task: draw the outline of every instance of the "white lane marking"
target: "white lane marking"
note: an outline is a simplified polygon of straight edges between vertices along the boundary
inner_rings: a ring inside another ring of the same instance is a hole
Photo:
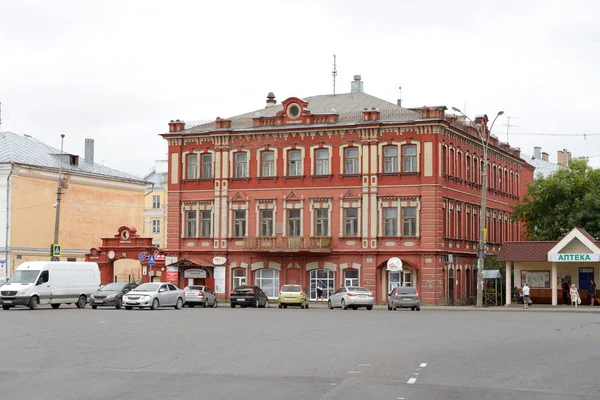
[[[372,365],[370,364],[358,364],[359,367],[369,367]]]
[[[360,373],[360,371],[348,371],[348,374],[356,374]]]
[[[417,373],[413,373],[413,375],[418,376],[420,374]]]
[[[414,384],[416,382],[417,378],[410,378],[407,383],[408,384]]]
[[[404,400],[404,398],[402,397],[398,397],[397,400]]]
[[[420,366],[420,368],[425,368],[427,365],[427,363],[421,363]]]
[[[331,386],[335,386],[338,384],[336,383],[330,383]]]

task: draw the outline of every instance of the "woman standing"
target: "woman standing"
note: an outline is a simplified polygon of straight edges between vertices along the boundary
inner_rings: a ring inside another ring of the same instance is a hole
[[[590,300],[590,305],[594,307],[595,299],[596,285],[593,279],[591,280],[590,281],[590,285],[588,291],[588,297]]]
[[[578,302],[579,296],[578,291],[575,284],[572,284],[571,287],[570,292],[571,302],[575,307],[576,309],[578,306]]]

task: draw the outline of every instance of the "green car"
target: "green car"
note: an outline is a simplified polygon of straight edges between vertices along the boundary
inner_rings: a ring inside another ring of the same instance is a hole
[[[299,306],[303,309],[309,309],[309,297],[308,293],[305,288],[300,285],[284,285],[281,290],[279,296],[278,300],[278,304],[279,308],[287,308],[287,306]]]

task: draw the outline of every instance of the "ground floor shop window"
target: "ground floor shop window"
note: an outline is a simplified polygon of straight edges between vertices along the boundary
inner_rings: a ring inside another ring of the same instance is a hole
[[[256,285],[260,287],[266,295],[270,298],[277,298],[279,293],[279,271],[270,269],[264,269],[256,271]]]
[[[355,269],[348,269],[344,271],[344,286],[348,287],[349,286],[359,286],[359,271]]]
[[[413,280],[412,271],[402,271],[398,272],[389,272],[388,281],[388,294],[395,288],[401,286],[406,286],[413,287]]]
[[[246,285],[247,281],[246,274],[246,270],[244,269],[235,269],[233,272],[233,286],[234,288],[239,286]]]
[[[310,300],[317,300],[317,289],[318,287],[322,288],[323,294],[323,298],[326,300],[334,293],[335,289],[335,272],[325,269],[319,269],[310,271]]]

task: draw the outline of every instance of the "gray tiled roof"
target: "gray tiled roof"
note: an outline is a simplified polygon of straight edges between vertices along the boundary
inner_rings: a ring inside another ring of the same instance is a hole
[[[330,95],[321,95],[308,97],[301,99],[308,103],[307,109],[313,114],[338,113],[338,125],[363,123],[362,109],[366,108],[370,109],[376,107],[381,113],[379,122],[400,122],[420,119],[420,111],[404,108],[392,103],[365,93],[361,92]],[[259,117],[273,117],[283,109],[282,103],[229,118],[232,122],[232,129],[242,129],[253,128],[252,118]],[[216,130],[216,123],[212,122],[190,127],[180,133],[197,133]],[[280,128],[289,128],[289,126],[281,126]],[[278,128],[271,126],[267,129]]]
[[[16,134],[12,132],[0,132],[0,164],[8,164],[13,163],[19,165],[25,165],[47,169],[58,170],[62,166],[62,170],[69,173],[140,183],[146,183],[145,181],[133,175],[113,169],[97,163],[91,164],[86,163],[81,156],[77,165],[72,165],[68,162],[64,162],[66,158],[65,156],[61,162],[60,150],[47,145],[35,139]]]
[[[161,187],[164,185],[165,181],[165,174],[163,173],[158,173],[154,170],[144,176],[144,180],[151,184],[154,184],[155,189],[156,188]]]
[[[545,178],[549,176],[559,170],[564,168],[563,166],[541,159],[537,159],[525,154],[521,153],[521,158],[531,165],[535,167],[534,175],[536,176],[540,174]]]

